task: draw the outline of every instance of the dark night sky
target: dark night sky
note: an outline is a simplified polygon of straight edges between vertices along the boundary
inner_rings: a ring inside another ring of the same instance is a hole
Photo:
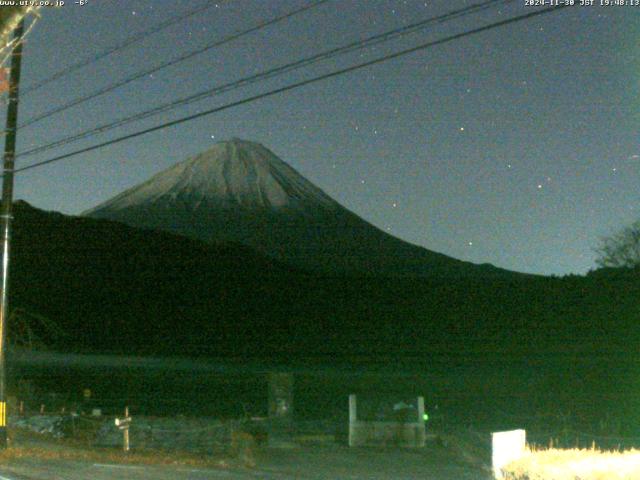
[[[18,175],[16,195],[41,208],[75,215],[218,141],[235,137],[259,141],[349,209],[400,238],[458,258],[526,272],[550,274],[584,273],[595,266],[593,249],[600,237],[638,218],[639,179],[640,7],[595,6],[570,8],[472,36],[96,151]],[[20,131],[18,152],[141,110],[380,32],[474,3],[462,1],[334,0],[312,10],[176,65]],[[224,2],[21,98],[20,116],[23,120],[233,32],[308,3],[300,0],[240,0]],[[26,41],[22,88],[173,16],[207,3],[200,0],[90,0],[82,7],[69,0],[64,8],[46,8]],[[396,41],[208,99],[42,155],[18,159],[19,167],[65,152],[371,58],[533,10],[520,1],[432,28]]]

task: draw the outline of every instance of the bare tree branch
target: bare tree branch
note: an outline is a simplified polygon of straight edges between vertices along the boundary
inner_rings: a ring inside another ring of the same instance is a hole
[[[631,225],[610,236],[602,238],[598,246],[595,250],[597,257],[596,262],[599,267],[626,268],[635,268],[640,267],[640,219]]]

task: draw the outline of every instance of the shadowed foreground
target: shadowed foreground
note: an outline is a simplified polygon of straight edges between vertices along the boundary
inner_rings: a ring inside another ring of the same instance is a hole
[[[220,479],[242,480],[255,478],[268,479],[302,479],[333,480],[337,479],[404,480],[414,479],[429,480],[485,480],[492,478],[487,471],[461,463],[454,457],[442,449],[398,450],[351,449],[340,446],[325,447],[310,447],[278,450],[266,449],[256,453],[256,468],[197,468],[186,466],[133,465],[62,460],[40,460],[29,458],[18,458],[5,463],[0,469],[0,476],[13,480],[47,480],[54,478],[69,480],[93,479],[100,480],[128,478],[134,480]]]

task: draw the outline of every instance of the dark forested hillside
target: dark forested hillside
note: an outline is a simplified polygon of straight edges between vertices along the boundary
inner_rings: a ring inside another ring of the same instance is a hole
[[[164,355],[244,356],[286,360],[317,358],[331,361],[339,356],[377,361],[440,357],[455,358],[544,358],[557,355],[574,358],[624,353],[638,343],[640,285],[634,272],[559,278],[532,277],[455,279],[438,277],[423,279],[338,277],[316,276],[292,269],[236,244],[210,245],[171,234],[135,229],[118,223],[44,212],[20,202],[16,205],[11,270],[11,306],[49,318],[64,334],[55,336],[38,325],[32,326],[52,349],[71,351],[101,351]]]

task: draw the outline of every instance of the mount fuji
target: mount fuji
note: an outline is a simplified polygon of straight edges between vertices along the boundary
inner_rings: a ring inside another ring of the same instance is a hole
[[[477,265],[462,261],[407,243],[380,230],[339,204],[261,144],[237,139],[218,143],[205,152],[177,164],[90,210],[83,212],[84,216],[118,221],[136,227],[162,230],[209,242],[235,242],[249,246],[267,255],[302,269],[338,274],[424,276],[438,275],[471,276],[507,273],[490,265]]]

